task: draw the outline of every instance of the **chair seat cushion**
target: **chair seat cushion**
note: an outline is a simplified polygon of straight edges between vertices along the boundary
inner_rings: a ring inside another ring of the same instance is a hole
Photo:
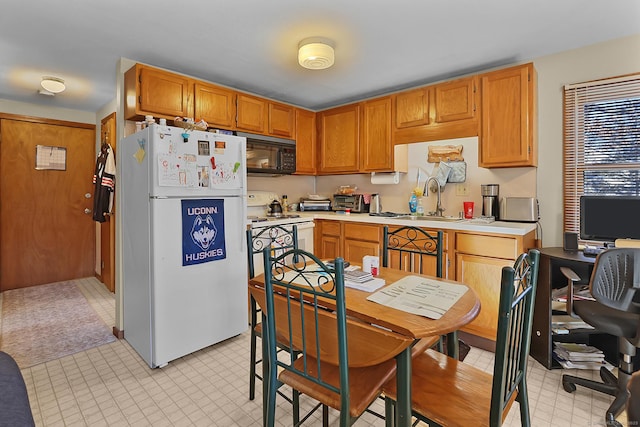
[[[583,320],[597,329],[601,331],[615,336],[627,338],[632,341],[640,339],[636,336],[640,319],[640,315],[614,309],[601,304],[596,301],[584,300],[573,302],[574,312]]]
[[[489,417],[492,392],[492,375],[431,349],[414,357],[412,363],[412,407],[414,411],[441,425],[450,427],[489,426]],[[397,400],[396,378],[394,377],[383,386],[383,392],[393,400]]]
[[[351,368],[349,372],[350,404],[350,416],[359,417],[375,399],[381,394],[383,384],[392,377],[396,369],[395,358],[381,364],[363,368]],[[314,382],[290,371],[284,369],[279,376],[279,380],[306,395],[330,407],[340,410],[340,395],[319,386]],[[339,370],[337,366],[321,362],[322,380],[338,388],[340,384]],[[307,370],[312,375],[317,375],[317,363],[315,359],[307,357]],[[298,358],[295,363],[297,369],[303,370],[303,358]]]

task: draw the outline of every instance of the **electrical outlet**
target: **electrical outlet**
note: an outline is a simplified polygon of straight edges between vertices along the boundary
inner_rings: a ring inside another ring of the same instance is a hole
[[[468,185],[465,181],[464,183],[460,183],[456,184],[456,196],[468,196],[469,194],[469,189]]]

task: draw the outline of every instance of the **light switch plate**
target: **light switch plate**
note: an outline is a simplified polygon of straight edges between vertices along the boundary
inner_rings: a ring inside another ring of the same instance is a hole
[[[468,196],[469,194],[469,188],[466,182],[462,183],[460,183],[456,184],[456,196]]]

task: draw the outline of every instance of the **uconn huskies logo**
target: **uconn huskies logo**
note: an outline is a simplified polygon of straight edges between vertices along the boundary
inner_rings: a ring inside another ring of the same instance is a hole
[[[204,199],[206,200],[182,200],[182,266],[208,262],[226,258],[226,254],[224,230],[224,200]]]
[[[211,216],[207,215],[204,219],[200,216],[196,216],[191,232],[191,236],[194,243],[195,243],[204,251],[208,250],[209,247],[216,237],[217,230]]]

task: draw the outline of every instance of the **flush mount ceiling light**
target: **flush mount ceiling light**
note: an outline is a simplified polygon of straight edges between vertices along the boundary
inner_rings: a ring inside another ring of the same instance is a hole
[[[50,92],[55,94],[63,92],[66,88],[64,81],[60,78],[48,76],[44,76],[41,82],[41,86],[46,90]]]
[[[302,40],[299,44],[298,61],[301,66],[308,69],[317,70],[329,68],[334,64],[334,50],[331,41],[327,39],[319,37],[313,37]]]

